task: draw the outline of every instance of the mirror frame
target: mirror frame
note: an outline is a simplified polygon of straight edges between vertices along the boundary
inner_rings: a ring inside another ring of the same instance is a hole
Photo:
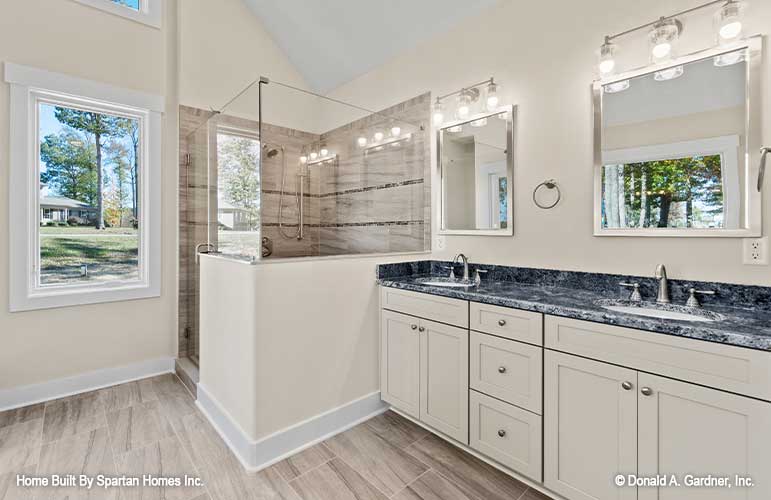
[[[593,215],[594,236],[661,237],[713,237],[736,238],[758,237],[762,236],[762,193],[756,189],[760,156],[759,151],[762,145],[762,115],[761,111],[762,95],[762,35],[755,35],[729,46],[711,48],[683,56],[663,64],[651,65],[617,75],[610,78],[593,82],[594,158],[594,210]],[[747,62],[746,113],[745,130],[747,142],[743,146],[745,161],[743,167],[746,173],[743,185],[746,195],[742,208],[744,212],[745,227],[738,229],[713,229],[699,228],[695,229],[671,228],[603,228],[601,219],[602,207],[602,140],[603,136],[602,123],[602,87],[608,84],[649,74],[661,70],[702,60],[746,48],[750,54]]]
[[[465,119],[446,123],[436,129],[436,160],[440,178],[439,211],[440,225],[438,229],[438,235],[505,236],[514,236],[513,205],[514,200],[513,193],[513,179],[515,156],[515,131],[517,107],[513,104],[500,107],[494,111],[472,115]],[[442,156],[443,144],[442,131],[455,126],[468,124],[473,121],[496,116],[505,112],[509,115],[506,120],[506,129],[507,151],[506,157],[507,167],[507,227],[500,229],[446,229],[445,206],[447,205],[444,172],[442,164]]]

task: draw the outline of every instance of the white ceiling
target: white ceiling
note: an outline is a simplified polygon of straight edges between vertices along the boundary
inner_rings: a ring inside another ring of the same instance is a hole
[[[449,29],[500,0],[244,0],[258,17],[267,30],[313,89],[319,92],[327,92],[375,68],[402,52],[411,49],[421,42]]]

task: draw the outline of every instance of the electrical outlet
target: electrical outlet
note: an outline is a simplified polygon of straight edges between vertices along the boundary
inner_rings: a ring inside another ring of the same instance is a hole
[[[769,265],[768,256],[768,237],[762,237],[764,238],[748,239],[743,239],[743,246],[744,264],[749,265]]]

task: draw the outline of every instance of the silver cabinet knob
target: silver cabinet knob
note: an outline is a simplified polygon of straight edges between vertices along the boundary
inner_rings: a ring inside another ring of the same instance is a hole
[[[628,391],[633,389],[633,385],[631,382],[627,381],[626,381],[622,383],[622,387],[623,389]]]
[[[506,436],[506,431],[502,429],[499,429],[497,433],[499,437],[503,438],[504,437]]]
[[[498,325],[502,327],[506,325],[506,320],[502,319],[501,319],[498,321]]]
[[[650,388],[648,387],[644,387],[641,389],[641,393],[645,396],[650,396],[653,394],[653,390]]]
[[[418,327],[418,325],[414,324],[412,324],[411,327],[412,330],[416,330]]]
[[[501,366],[498,368],[498,372],[501,374],[502,374],[506,373],[507,369],[505,366]]]
[[[425,327],[421,327],[423,326],[419,327],[419,332],[423,332],[425,331]]]

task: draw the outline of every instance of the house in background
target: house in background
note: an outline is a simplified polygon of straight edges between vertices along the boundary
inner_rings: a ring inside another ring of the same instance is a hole
[[[41,223],[54,222],[66,222],[69,218],[74,217],[78,219],[78,222],[86,223],[94,220],[96,215],[96,209],[86,203],[63,196],[40,196],[40,209]]]

